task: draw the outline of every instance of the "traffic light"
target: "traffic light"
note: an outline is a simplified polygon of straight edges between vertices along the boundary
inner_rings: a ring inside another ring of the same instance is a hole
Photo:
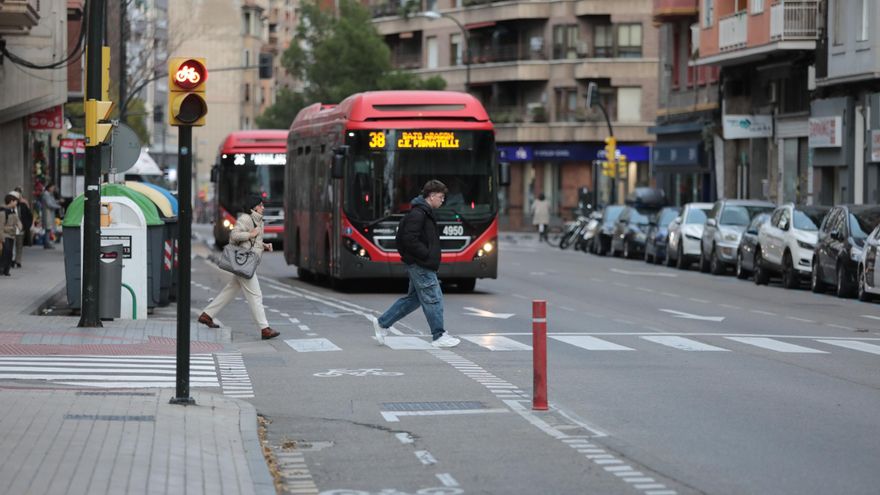
[[[596,82],[589,82],[586,95],[586,104],[588,110],[599,103],[598,95],[598,86]]]
[[[170,126],[203,126],[208,109],[205,92],[208,73],[204,58],[178,57],[169,60],[168,71],[168,82],[169,86],[168,101],[168,121]]]
[[[101,66],[101,100],[88,99],[84,103],[85,116],[86,146],[91,147],[103,144],[110,137],[113,125],[110,121],[109,116],[113,108],[113,102],[109,100],[109,91],[110,47],[102,47]],[[87,87],[83,89],[87,94]]]

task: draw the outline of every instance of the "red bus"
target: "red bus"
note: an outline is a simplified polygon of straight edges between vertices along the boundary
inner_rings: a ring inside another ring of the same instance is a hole
[[[395,237],[398,222],[426,181],[439,178],[449,189],[444,205],[435,212],[441,234],[441,266],[438,274],[442,281],[456,284],[463,291],[473,290],[477,278],[497,278],[497,242],[499,177],[493,126],[480,102],[469,94],[440,91],[379,91],[354,94],[337,105],[314,104],[301,110],[292,124],[288,138],[288,164],[285,186],[285,260],[296,267],[301,278],[317,276],[330,279],[332,286],[351,279],[407,277],[405,268],[396,250]]]
[[[216,162],[212,170],[211,180],[215,183],[214,234],[216,244],[221,247],[228,243],[229,233],[234,226],[238,215],[242,209],[241,204],[249,194],[258,194],[263,197],[265,207],[264,218],[265,226],[264,239],[268,242],[279,242],[283,239],[284,217],[283,201],[284,185],[284,172],[287,161],[286,147],[288,130],[244,130],[231,133],[224,140],[220,147]]]

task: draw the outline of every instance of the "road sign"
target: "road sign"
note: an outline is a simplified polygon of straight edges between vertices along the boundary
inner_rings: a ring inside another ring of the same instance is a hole
[[[111,150],[111,159],[109,164],[102,163],[102,173],[109,173],[111,166],[115,171],[115,173],[123,173],[132,168],[137,161],[140,155],[142,145],[137,135],[130,127],[120,122],[113,130]]]

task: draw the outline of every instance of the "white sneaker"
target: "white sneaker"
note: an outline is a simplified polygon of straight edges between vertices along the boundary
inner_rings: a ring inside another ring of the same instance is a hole
[[[379,345],[385,345],[385,336],[388,334],[387,329],[382,328],[379,324],[377,318],[371,315],[367,317],[372,323],[376,339]]]
[[[437,339],[432,342],[433,347],[440,348],[449,348],[457,346],[461,340],[445,332],[441,337]]]

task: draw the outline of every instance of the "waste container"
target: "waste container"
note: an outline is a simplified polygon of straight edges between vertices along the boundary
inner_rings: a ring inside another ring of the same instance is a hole
[[[123,244],[118,244],[100,246],[99,280],[100,318],[104,320],[111,320],[120,317],[121,303],[123,255]]]

